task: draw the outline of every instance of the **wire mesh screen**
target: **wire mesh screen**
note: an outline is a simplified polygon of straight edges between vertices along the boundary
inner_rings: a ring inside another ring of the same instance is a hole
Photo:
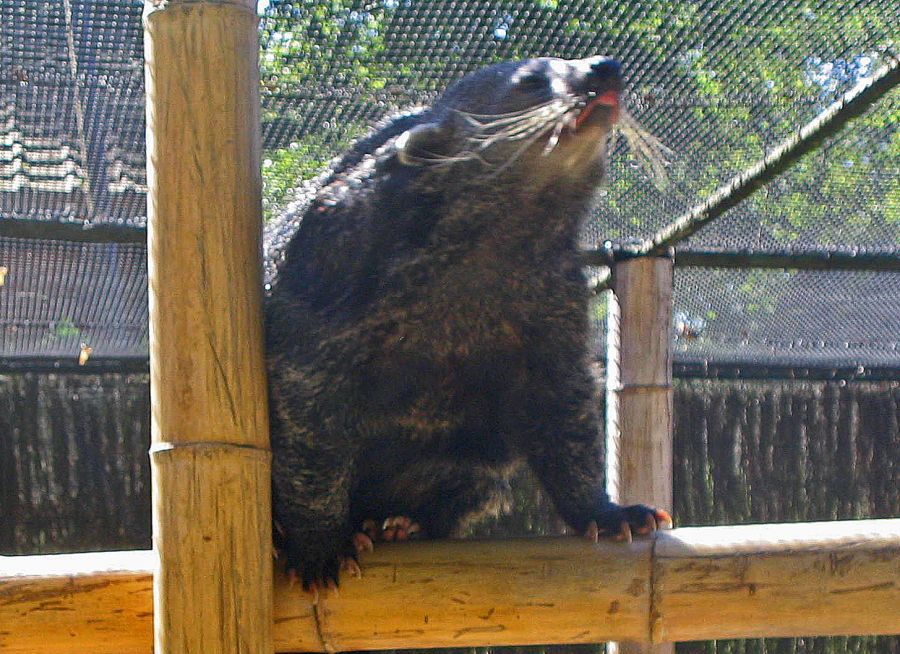
[[[694,371],[710,365],[732,368],[774,369],[779,368],[840,370],[861,377],[877,373],[879,367],[894,368],[900,358],[896,298],[900,293],[900,276],[891,274],[797,270],[691,268],[676,268],[674,280],[673,332],[675,361],[683,370]],[[603,359],[606,349],[606,324],[608,295],[604,293],[596,299],[592,312],[596,336],[594,351],[597,358]]]
[[[797,0],[685,3],[558,2],[554,0],[453,2],[433,0],[298,2],[259,1],[265,198],[266,216],[278,215],[301,180],[313,177],[373,120],[401,107],[429,102],[442,88],[469,71],[496,61],[540,55],[581,57],[604,52],[622,60],[628,83],[625,104],[633,115],[672,151],[660,161],[666,179],[654,179],[621,139],[613,144],[609,178],[584,237],[586,246],[644,238],[704,197],[896,55],[900,4],[887,0],[804,2]],[[0,4],[0,236],[5,225],[74,223],[79,229],[104,226],[141,227],[146,224],[146,195],[141,2],[109,0],[11,1]],[[900,139],[900,93],[896,90],[784,176],[681,245],[685,249],[812,251],[865,251],[900,257]],[[813,349],[776,345],[797,342],[812,329],[806,320],[770,321],[765,331],[749,330],[755,360],[783,357],[808,365],[842,365],[858,354],[857,365],[898,365],[896,338],[884,337],[884,331],[900,333],[900,298],[893,274],[863,275],[853,282],[846,274],[820,277],[819,293],[781,295],[774,300],[814,319],[816,337],[823,342],[878,342],[885,347]],[[104,321],[107,337],[93,352],[144,352],[128,317],[114,313],[118,301],[108,295],[85,314]],[[692,289],[697,307],[710,296],[731,307],[741,306],[740,284],[729,286],[725,275],[700,276]],[[28,352],[51,356],[63,351],[37,331],[27,340],[23,332],[5,340],[0,358]],[[21,324],[69,319],[31,313],[32,305],[19,301],[3,308],[3,328],[17,330]],[[708,330],[683,356],[734,359],[732,348],[715,346]],[[817,310],[821,298],[842,297],[847,284],[869,296],[857,297],[842,310]],[[101,282],[76,270],[70,284],[84,286],[84,297]],[[729,327],[757,319],[733,315]],[[73,319],[77,330],[102,328]],[[32,248],[8,242],[3,256],[9,259],[14,247]],[[880,308],[866,321],[864,306]],[[711,331],[724,321],[706,318]],[[850,310],[854,324],[840,322]]]
[[[146,209],[144,137],[143,54],[140,2],[35,2],[20,0],[0,4],[0,154],[0,217],[80,223],[86,227],[96,224],[144,224]]]
[[[874,365],[891,365],[898,357],[897,312],[890,299],[900,294],[900,276],[836,272],[733,270],[689,268],[676,273],[674,319],[676,357],[685,362],[713,360],[721,363],[823,367],[852,367],[864,362]]]

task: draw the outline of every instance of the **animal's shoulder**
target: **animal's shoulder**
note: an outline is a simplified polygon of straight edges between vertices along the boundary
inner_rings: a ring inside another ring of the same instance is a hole
[[[425,120],[429,111],[428,107],[413,107],[391,115],[383,119],[372,128],[367,134],[356,140],[347,152],[337,158],[330,167],[331,173],[329,181],[335,176],[343,174],[360,163],[365,156],[374,154],[391,139]]]
[[[376,152],[393,138],[426,119],[428,112],[428,107],[414,107],[391,115],[381,120],[364,135],[355,141],[346,152],[333,159],[325,170],[315,177],[298,183],[291,194],[294,199],[282,212],[268,221],[264,229],[263,247],[264,253],[264,280],[267,290],[274,284],[279,266],[290,242],[307,216],[316,214],[314,205],[325,207],[334,206],[342,200],[351,186],[359,183],[373,171]]]

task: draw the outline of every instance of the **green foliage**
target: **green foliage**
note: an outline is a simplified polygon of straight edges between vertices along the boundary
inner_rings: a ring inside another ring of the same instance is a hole
[[[291,199],[291,191],[297,187],[300,182],[313,178],[324,170],[331,158],[346,148],[355,136],[363,130],[363,126],[358,124],[349,124],[332,130],[328,133],[308,135],[284,148],[277,148],[264,153],[262,170],[264,219],[267,221],[279,213]]]
[[[78,337],[81,333],[81,331],[71,319],[66,318],[55,322],[51,328],[51,335],[55,338],[59,338]]]
[[[684,208],[703,198],[813,116],[857,80],[871,74],[892,47],[890,19],[875,3],[846,11],[837,4],[806,6],[791,12],[759,0],[710,4],[659,2],[638,5],[597,1],[589,8],[551,0],[476,2],[460,5],[431,1],[269,0],[261,14],[261,65],[264,96],[345,105],[337,96],[352,97],[353,105],[389,108],[412,103],[470,69],[498,60],[541,54],[580,56],[593,53],[599,36],[610,52],[665,77],[641,76],[632,88],[637,111],[664,140],[678,130],[675,156],[669,168],[675,187],[667,192]],[[856,122],[853,138],[839,137],[735,211],[758,223],[761,234],[787,247],[802,243],[832,246],[897,239],[898,210],[897,165],[900,136],[888,127],[899,120],[896,97]],[[669,217],[647,209],[663,201],[639,168],[621,165],[608,190],[607,205],[613,218],[603,226],[602,239],[648,235]],[[336,152],[335,146],[316,154],[317,142],[303,138],[299,150],[267,153],[278,182],[267,173],[267,196],[274,207],[284,194],[287,170],[305,176]],[[872,202],[859,202],[859,186],[868,184]],[[651,108],[653,103],[671,106],[671,111]],[[566,38],[547,39],[554,29]]]
[[[291,2],[276,0],[269,3],[261,18],[260,25],[261,46],[260,63],[263,92],[276,95],[293,94],[305,86],[316,85],[330,77],[343,85],[365,92],[377,91],[385,86],[393,66],[380,62],[384,51],[383,23],[392,10],[392,3],[388,1],[378,4],[336,0],[325,2],[306,0]]]
[[[281,211],[298,182],[316,175],[370,120],[403,106],[429,101],[433,94],[466,72],[498,60],[538,55],[577,57],[604,52],[622,58],[630,78],[629,109],[648,130],[676,150],[666,165],[671,181],[666,188],[654,188],[641,164],[622,146],[616,148],[609,182],[601,191],[601,212],[590,233],[595,242],[646,237],[718,188],[808,121],[859,80],[868,77],[896,47],[896,30],[882,3],[864,3],[848,11],[837,3],[807,5],[782,1],[613,3],[606,0],[565,3],[554,0],[505,0],[447,3],[434,0],[270,0],[262,12],[260,29],[265,129],[289,136],[265,154],[264,180],[267,218]],[[896,247],[900,238],[900,130],[900,92],[894,92],[851,126],[698,235],[716,246],[754,249]],[[729,296],[726,303],[719,296],[704,306],[676,307],[690,324],[703,326],[692,338],[709,342],[741,313],[747,329],[791,310],[782,297],[787,286],[777,274],[748,273],[736,286],[727,272],[709,271],[707,292]],[[602,323],[606,303],[596,303],[592,317]]]

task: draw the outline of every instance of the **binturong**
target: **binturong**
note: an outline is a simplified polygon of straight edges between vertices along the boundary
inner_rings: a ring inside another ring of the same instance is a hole
[[[279,557],[306,588],[336,584],[342,568],[358,575],[357,553],[378,539],[401,539],[414,530],[438,539],[457,534],[468,522],[501,510],[510,500],[509,478],[519,464],[528,464],[570,528],[593,539],[603,534],[625,538],[672,524],[667,512],[641,505],[620,506],[609,501],[602,479],[597,389],[589,369],[588,287],[578,257],[579,233],[604,172],[607,135],[619,115],[622,83],[619,63],[603,56],[577,60],[546,58],[497,64],[455,82],[432,106],[391,117],[355,144],[334,166],[308,199],[280,222],[286,245],[279,249],[266,310],[267,360],[270,384],[273,467],[273,504]]]

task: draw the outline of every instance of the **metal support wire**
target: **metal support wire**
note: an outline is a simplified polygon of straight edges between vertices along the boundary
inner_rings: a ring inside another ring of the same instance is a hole
[[[146,227],[101,223],[88,227],[78,222],[58,222],[50,220],[18,219],[17,218],[0,219],[0,237],[85,243],[126,243],[145,244],[147,239]]]
[[[143,374],[149,372],[149,359],[147,355],[126,356],[118,357],[94,357],[81,366],[76,356],[63,357],[55,356],[43,357],[37,356],[6,357],[0,356],[0,374],[51,373],[70,375],[77,374]]]
[[[857,85],[764,157],[713,192],[705,201],[678,217],[651,237],[632,246],[623,246],[614,252],[617,259],[660,254],[692,235],[783,173],[803,156],[818,147],[825,139],[835,135],[851,120],[859,116],[878,100],[900,83],[900,60],[892,59],[868,80]],[[596,290],[602,290],[609,285],[609,274],[598,279]],[[610,256],[601,252],[598,257]]]
[[[674,265],[681,267],[695,267],[745,269],[753,268],[877,272],[900,272],[900,255],[895,253],[869,252],[861,249],[834,251],[800,250],[784,250],[776,251],[744,249],[740,250],[708,249],[678,250]],[[586,252],[583,257],[584,266],[609,266],[617,260],[632,258],[630,252],[624,248],[610,247]]]

